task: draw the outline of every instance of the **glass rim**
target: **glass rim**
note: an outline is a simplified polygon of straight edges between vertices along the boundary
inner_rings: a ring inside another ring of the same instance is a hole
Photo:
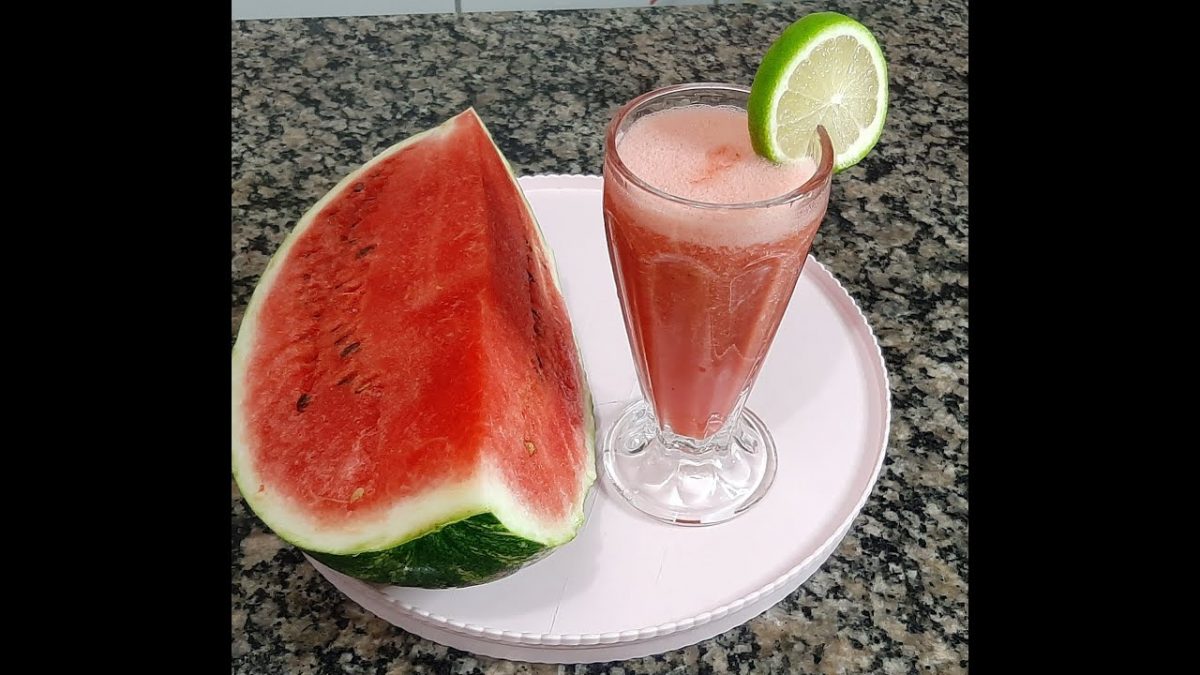
[[[622,121],[636,109],[662,97],[679,92],[705,90],[750,93],[750,88],[737,84],[714,82],[694,82],[663,87],[641,94],[621,106],[613,116],[605,135],[605,165],[610,163],[622,177],[641,189],[661,198],[693,208],[734,210],[770,207],[788,204],[810,196],[822,188],[829,182],[833,167],[833,147],[827,131],[823,125],[817,125],[817,135],[822,151],[822,156],[813,175],[799,187],[776,197],[749,202],[719,203],[694,200],[667,192],[651,185],[637,175],[623,162],[616,148],[616,135]]]

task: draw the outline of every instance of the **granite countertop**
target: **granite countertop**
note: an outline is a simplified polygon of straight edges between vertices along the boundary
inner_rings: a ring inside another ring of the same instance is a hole
[[[701,80],[749,83],[762,51],[789,22],[810,11],[833,9],[857,17],[877,34],[890,63],[891,109],[885,132],[871,156],[835,179],[829,211],[812,251],[859,301],[880,340],[892,381],[893,417],[887,458],[874,492],[838,550],[799,590],[751,622],[693,647],[629,662],[564,667],[515,663],[473,656],[426,641],[376,618],[339,593],[292,547],[281,542],[247,509],[235,486],[232,495],[232,672],[237,673],[726,673],[960,673],[968,666],[967,335],[967,0],[837,0],[824,4],[812,2],[549,12],[487,13],[233,22],[232,29],[232,335],[236,334],[246,302],[271,253],[305,210],[340,178],[381,150],[474,104],[518,173],[601,173],[603,128],[615,106],[659,85]]]

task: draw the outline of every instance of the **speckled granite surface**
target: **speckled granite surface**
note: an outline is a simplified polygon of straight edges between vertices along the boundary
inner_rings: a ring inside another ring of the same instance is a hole
[[[388,625],[340,595],[292,548],[280,542],[248,511],[235,488],[232,495],[232,671],[236,673],[750,673],[959,673],[968,670],[967,448],[967,2],[940,0],[858,1],[612,10],[233,22],[232,329],[235,334],[247,299],[273,250],[301,214],[345,173],[397,140],[438,123],[472,103],[482,114],[518,173],[600,173],[601,131],[615,106],[655,86],[701,79],[750,83],[760,52],[789,21],[809,11],[835,9],[857,17],[875,31],[890,61],[891,111],[881,143],[862,164],[835,178],[829,213],[813,250],[863,306],[883,348],[892,379],[894,410],[888,458],[875,491],[843,543],[820,571],[786,600],[740,628],[687,649],[629,662],[562,667],[522,664],[477,657],[440,646]]]

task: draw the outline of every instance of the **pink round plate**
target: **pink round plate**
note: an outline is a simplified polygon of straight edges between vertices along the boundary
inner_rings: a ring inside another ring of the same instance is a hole
[[[875,484],[888,442],[890,399],[886,370],[877,341],[859,308],[828,270],[810,257],[749,402],[773,433],[779,455],[776,481],[762,502],[732,521],[711,527],[689,528],[668,525],[639,514],[619,499],[600,476],[589,500],[587,521],[576,539],[548,557],[507,578],[470,589],[426,590],[370,584],[350,578],[313,561],[314,566],[345,594],[376,615],[408,631],[449,646],[487,656],[546,663],[581,663],[636,658],[679,648],[710,638],[753,618],[798,588],[828,557],[848,531]],[[624,403],[639,393],[609,263],[601,214],[602,178],[594,176],[533,176],[519,179],[554,255],[596,405],[601,435]]]

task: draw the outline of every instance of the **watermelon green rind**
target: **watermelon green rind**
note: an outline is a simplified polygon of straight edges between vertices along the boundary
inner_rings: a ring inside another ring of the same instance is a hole
[[[390,147],[348,175],[307,211],[270,259],[248,303],[233,351],[232,406],[233,476],[246,503],[276,535],[334,569],[368,581],[418,587],[441,588],[467,586],[501,578],[533,562],[574,538],[585,520],[584,507],[586,497],[595,480],[595,422],[592,399],[579,353],[584,418],[582,431],[586,454],[578,498],[571,516],[549,530],[516,503],[506,487],[485,468],[475,480],[439,488],[423,495],[420,508],[400,507],[389,513],[382,528],[312,535],[313,528],[298,520],[296,512],[271,494],[262,495],[246,439],[242,407],[245,393],[242,381],[257,326],[257,313],[273,286],[283,260],[325,207],[375,165],[433,134],[446,133],[456,117],[441,125],[413,136]],[[552,253],[506,158],[502,158],[506,171],[528,212],[558,293],[562,290]],[[461,115],[474,115],[493,145],[495,140],[472,108]]]
[[[552,548],[515,535],[491,513],[477,515],[448,525],[431,535],[426,535],[385,551],[339,556],[331,554],[310,552],[313,557],[330,567],[366,581],[388,583],[397,578],[405,578],[409,585],[431,588],[453,588],[480,584],[500,578],[550,552]]]

